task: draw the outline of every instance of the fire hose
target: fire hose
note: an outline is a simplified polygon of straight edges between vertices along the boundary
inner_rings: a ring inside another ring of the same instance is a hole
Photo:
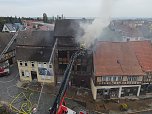
[[[30,98],[32,94],[31,92],[28,98],[27,97],[25,94],[25,93],[22,92],[20,93],[13,99],[9,105],[10,110],[11,110],[16,113],[21,114],[31,114],[31,113],[33,109],[32,104],[30,100]],[[21,105],[20,109],[19,109],[13,105],[16,103],[14,102],[18,101],[19,98],[21,98],[24,97],[26,101],[27,102],[23,102]]]

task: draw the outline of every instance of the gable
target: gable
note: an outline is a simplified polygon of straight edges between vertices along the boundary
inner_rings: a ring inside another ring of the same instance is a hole
[[[2,31],[4,32],[7,31],[9,32],[10,31],[6,25],[5,24]]]

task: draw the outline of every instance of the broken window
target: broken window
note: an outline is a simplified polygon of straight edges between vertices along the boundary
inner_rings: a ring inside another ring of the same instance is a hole
[[[81,65],[77,65],[77,71],[81,71]]]
[[[66,69],[67,65],[68,64],[59,64],[59,69],[63,71]]]
[[[58,57],[61,58],[67,58],[67,51],[58,51]]]

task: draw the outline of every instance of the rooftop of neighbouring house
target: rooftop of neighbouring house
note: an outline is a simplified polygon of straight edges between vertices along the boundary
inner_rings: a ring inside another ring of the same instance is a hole
[[[143,72],[141,67],[136,56],[136,55],[129,42],[107,42],[99,41],[101,42],[97,42],[93,55],[94,66],[94,70],[95,76],[116,75],[126,75],[130,76],[135,75],[145,75],[145,73]],[[134,45],[133,42],[132,45]],[[148,49],[147,51],[149,51]]]
[[[52,47],[54,43],[54,38],[53,36],[54,32],[52,31],[35,31],[28,30],[24,31],[20,31],[18,34],[17,39],[17,45],[28,46],[50,46]]]
[[[12,33],[4,33],[0,32],[0,55],[10,41],[13,35]]]
[[[5,24],[10,31],[16,31],[16,29],[14,25],[10,23],[7,23]]]
[[[48,62],[51,56],[53,47],[55,42],[55,40],[53,36],[53,31],[32,31],[28,30],[30,31],[25,31],[19,32],[19,34],[17,38],[16,54],[16,58],[17,60],[30,61],[47,62]]]
[[[24,47],[18,47],[17,45],[16,50],[16,59],[19,60],[26,61],[30,61],[45,62],[49,62],[52,52],[52,48],[46,47],[45,48],[39,47],[26,47],[28,46]]]

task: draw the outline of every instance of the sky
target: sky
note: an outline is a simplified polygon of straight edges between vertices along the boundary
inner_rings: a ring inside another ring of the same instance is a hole
[[[50,17],[58,15],[62,15],[62,14],[67,17],[99,17],[101,16],[103,11],[101,11],[105,1],[108,1],[106,0],[0,0],[0,16],[8,16],[27,17],[42,17],[42,13],[46,13],[48,17]],[[110,5],[104,9],[105,15],[107,11],[111,13],[110,16],[113,17],[138,17],[152,17],[152,9],[151,4],[152,6],[152,0],[110,0],[112,1],[108,4]]]

